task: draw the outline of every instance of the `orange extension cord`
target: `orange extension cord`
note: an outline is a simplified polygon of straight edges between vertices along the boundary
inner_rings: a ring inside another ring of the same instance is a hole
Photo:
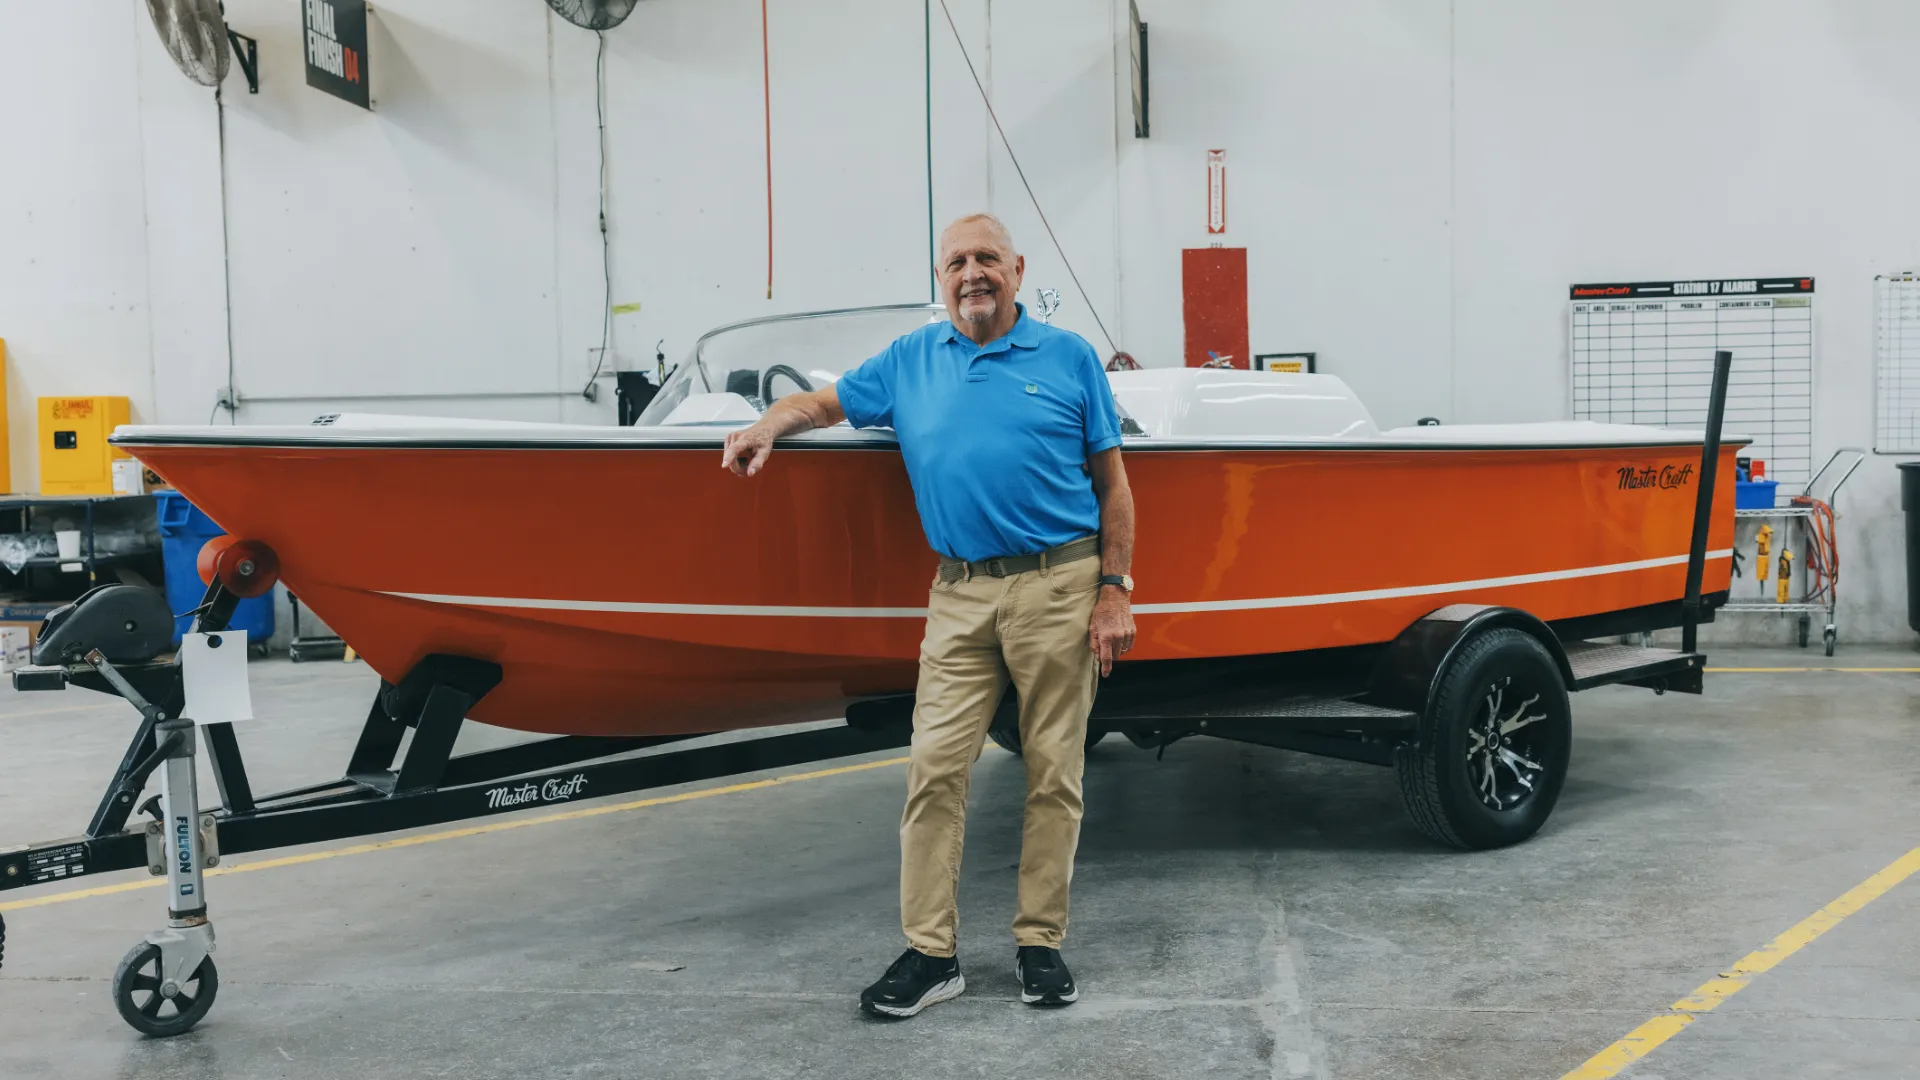
[[[1807,571],[1809,576],[1807,602],[1818,602],[1824,599],[1830,603],[1837,594],[1839,562],[1835,521],[1831,504],[1805,495],[1792,499],[1793,505],[1812,507],[1808,525]]]

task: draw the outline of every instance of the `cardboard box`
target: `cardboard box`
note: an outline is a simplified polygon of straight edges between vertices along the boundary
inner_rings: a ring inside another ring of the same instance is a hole
[[[31,655],[32,647],[38,635],[38,624],[34,623],[31,628],[21,624],[0,625],[0,673],[8,673],[32,663]]]
[[[139,495],[146,494],[144,467],[139,461],[131,459],[119,459],[111,462],[112,485],[114,495]]]
[[[29,627],[37,640],[38,629],[41,621],[55,610],[66,605],[69,601],[25,601],[8,598],[0,598],[0,626],[11,625],[20,625]]]

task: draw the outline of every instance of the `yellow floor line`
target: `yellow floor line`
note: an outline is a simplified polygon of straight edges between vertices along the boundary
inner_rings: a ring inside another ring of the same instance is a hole
[[[12,712],[0,713],[0,720],[21,719],[34,719],[45,715],[83,711],[94,711],[111,708],[127,708],[126,704],[115,699],[94,704],[31,709]]]
[[[697,790],[671,795],[456,829],[221,867],[206,871],[209,877],[294,866],[342,857],[436,842],[696,800],[904,764],[910,759],[905,756],[727,786]],[[71,891],[0,904],[1,913],[156,887],[165,883],[163,878],[151,878]]]
[[[1920,673],[1920,667],[1705,667],[1704,671],[1710,673],[1791,673],[1823,671],[1849,673]]]
[[[1920,848],[1916,848],[1738,962],[1669,1007],[1671,1012],[1652,1018],[1566,1075],[1561,1080],[1609,1080],[1673,1037],[1700,1016],[1711,1011],[1754,980],[1920,870]]]

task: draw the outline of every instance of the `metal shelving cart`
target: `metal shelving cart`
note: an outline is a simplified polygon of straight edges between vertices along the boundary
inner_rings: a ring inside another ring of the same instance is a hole
[[[152,501],[149,495],[116,495],[74,496],[21,494],[0,496],[0,532],[28,533],[40,511],[54,513],[62,511],[78,516],[77,526],[82,538],[82,548],[77,559],[62,558],[57,555],[35,555],[26,559],[19,570],[0,578],[6,590],[25,589],[27,570],[56,571],[60,576],[52,580],[55,585],[63,584],[67,575],[85,574],[83,590],[100,583],[102,571],[109,567],[144,562],[150,569],[157,564],[162,552],[157,545],[116,552],[101,551],[97,540],[100,509],[109,505],[122,506],[141,500]]]
[[[1798,642],[1804,649],[1809,643],[1812,617],[1823,614],[1825,623],[1822,635],[1827,656],[1834,656],[1837,640],[1835,610],[1837,603],[1837,541],[1830,531],[1822,538],[1819,525],[1823,519],[1832,526],[1832,505],[1839,491],[1865,460],[1866,452],[1858,447],[1837,449],[1789,505],[1765,509],[1736,509],[1735,578],[1729,601],[1720,612],[1748,612],[1797,615]],[[1775,546],[1772,551],[1795,551],[1802,587],[1784,602],[1776,602],[1777,578],[1771,574],[1760,581],[1761,595],[1756,599],[1741,599],[1742,585],[1754,579],[1740,576],[1740,556],[1743,542],[1751,544],[1752,533],[1743,534],[1742,525],[1772,526]]]

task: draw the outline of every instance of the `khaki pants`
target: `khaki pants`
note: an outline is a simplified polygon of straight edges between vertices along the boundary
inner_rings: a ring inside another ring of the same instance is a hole
[[[1066,928],[1070,882],[1082,815],[1082,775],[1087,722],[1098,678],[1098,664],[1086,641],[1097,596],[1100,559],[1093,557],[1005,578],[982,576],[932,587],[926,633],[921,653],[907,800],[901,823],[902,862],[901,885],[902,926],[910,945],[929,956],[953,956],[956,949],[956,895],[971,771],[997,706],[1011,679],[1021,704],[1020,733],[1028,782],[1014,934],[1016,944],[1059,947]]]

